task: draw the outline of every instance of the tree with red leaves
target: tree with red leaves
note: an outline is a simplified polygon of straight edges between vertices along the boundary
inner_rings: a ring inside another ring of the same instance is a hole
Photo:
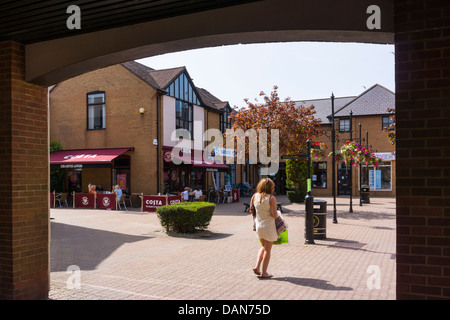
[[[303,153],[308,139],[312,139],[318,135],[318,131],[321,120],[314,117],[315,111],[313,106],[295,106],[295,102],[291,101],[289,97],[282,102],[277,92],[278,87],[274,86],[270,96],[261,91],[259,95],[264,98],[262,103],[255,99],[254,103],[245,98],[246,107],[234,107],[235,111],[230,115],[233,130],[241,129],[245,132],[249,129],[267,129],[267,147],[269,152],[271,145],[271,129],[279,129],[279,151],[280,155],[294,155]],[[249,143],[246,143],[246,159],[248,159]],[[258,145],[260,143],[258,135]]]

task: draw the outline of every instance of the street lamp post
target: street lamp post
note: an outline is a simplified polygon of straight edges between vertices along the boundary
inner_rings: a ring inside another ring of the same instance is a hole
[[[359,188],[360,186],[359,193],[360,193],[359,206],[362,206],[362,171],[361,169],[362,165],[360,162],[359,167]],[[362,147],[362,142],[361,127],[361,123],[359,123],[359,142]]]
[[[307,172],[308,176],[307,183],[307,194],[305,198],[305,244],[315,244],[314,239],[313,221],[314,217],[314,198],[311,192],[311,142],[308,138],[307,143]]]
[[[352,163],[350,163],[350,177],[349,181],[350,193],[350,204],[349,213],[353,213],[352,202],[352,181],[353,176],[352,171],[353,173],[352,167]],[[351,110],[350,115],[350,141],[351,143],[353,139],[352,136],[352,117],[353,113]],[[347,169],[348,171],[348,168]]]
[[[336,172],[335,141],[335,129],[334,108],[334,95],[333,92],[331,96],[332,116],[331,114],[332,120],[331,118],[332,126],[331,134],[332,146],[332,156],[333,154],[332,163],[332,185],[333,205],[333,218],[332,222],[334,223],[338,223],[336,213],[336,190],[335,186],[336,176]]]

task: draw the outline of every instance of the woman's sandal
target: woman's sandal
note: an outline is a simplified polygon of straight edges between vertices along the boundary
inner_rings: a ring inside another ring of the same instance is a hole
[[[261,275],[257,277],[261,279],[266,279],[271,278],[274,276],[272,274],[268,274],[265,276]]]
[[[253,270],[254,274],[260,276],[261,274],[259,270],[255,268]]]

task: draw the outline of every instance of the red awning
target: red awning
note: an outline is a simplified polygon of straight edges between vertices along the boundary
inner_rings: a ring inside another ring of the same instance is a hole
[[[110,163],[114,159],[127,151],[132,150],[132,148],[114,148],[112,149],[96,149],[74,150],[68,150],[58,151],[50,154],[50,164],[101,164]]]
[[[203,167],[208,168],[223,169],[227,170],[231,168],[229,166],[225,164],[215,163],[208,163],[201,159],[200,159],[195,158],[191,161],[194,167]]]
[[[208,163],[201,158],[195,157],[192,155],[189,160],[190,164],[194,167],[216,169],[227,170],[231,169],[229,168],[231,167],[225,164],[215,163]],[[169,163],[172,162],[173,157],[177,158],[183,162],[184,164],[185,159],[184,160],[182,156],[173,155],[171,154],[172,148],[166,147],[165,146],[164,161],[165,161]],[[207,161],[211,162],[211,159]]]

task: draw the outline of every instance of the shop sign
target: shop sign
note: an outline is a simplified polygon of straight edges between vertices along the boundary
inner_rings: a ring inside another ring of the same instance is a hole
[[[214,155],[216,156],[233,157],[235,156],[235,149],[226,148],[214,146],[213,151],[214,149]]]
[[[143,197],[142,210],[145,211],[151,212],[155,212],[157,208],[167,204],[167,197],[165,196],[152,196],[144,195]]]
[[[62,164],[61,163],[60,168],[81,168],[84,166],[81,164]]]
[[[170,205],[181,202],[181,195],[171,196],[154,196],[144,195],[143,198],[142,207],[142,211],[155,212],[157,208],[166,205],[166,204]]]
[[[97,154],[81,154],[77,155],[68,155],[64,157],[64,160],[77,159],[92,159],[97,157]]]
[[[167,203],[170,205],[177,203],[180,203],[181,201],[181,196],[179,195],[175,196],[168,196],[167,199]]]
[[[384,152],[382,153],[374,153],[375,156],[383,160],[384,161],[388,161],[395,160],[395,154],[388,152]]]

